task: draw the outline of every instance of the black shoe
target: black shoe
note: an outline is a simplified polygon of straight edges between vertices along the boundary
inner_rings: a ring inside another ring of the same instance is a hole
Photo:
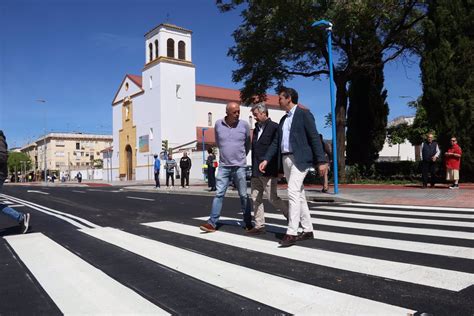
[[[254,227],[250,229],[245,232],[249,235],[256,235],[265,234],[266,232],[265,227],[258,228]]]
[[[21,233],[23,234],[27,233],[29,228],[30,215],[31,214],[27,213],[23,215],[23,219],[20,223],[21,227]]]
[[[298,241],[301,241],[310,239],[314,239],[314,235],[313,232],[304,232],[300,234],[296,237],[297,242]]]
[[[281,241],[279,243],[281,247],[288,247],[294,245],[296,242],[297,237],[295,236],[285,234],[285,235]]]
[[[328,191],[329,190],[324,188],[320,191],[323,193],[327,193]]]

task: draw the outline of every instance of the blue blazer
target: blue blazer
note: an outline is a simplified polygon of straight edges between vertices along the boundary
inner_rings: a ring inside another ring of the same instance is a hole
[[[315,122],[314,117],[311,112],[298,106],[294,113],[294,116],[292,121],[289,139],[292,149],[296,167],[301,171],[320,163],[326,163],[327,161]],[[278,135],[269,147],[265,155],[264,160],[270,161],[276,154],[278,158],[278,164],[281,169],[281,145],[283,130],[282,132],[283,125],[287,117],[285,114],[279,122]]]

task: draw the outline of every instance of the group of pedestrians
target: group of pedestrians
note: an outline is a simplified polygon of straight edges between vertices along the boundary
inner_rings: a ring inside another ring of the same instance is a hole
[[[176,160],[172,158],[172,154],[168,154],[165,160],[164,169],[166,173],[166,187],[170,189],[174,188],[175,172],[176,170],[176,179],[181,178],[181,188],[189,188],[189,178],[190,170],[192,166],[192,160],[188,157],[187,152],[183,152],[183,156],[180,160],[180,166],[181,174],[179,171]],[[155,188],[157,189],[161,187],[160,182],[160,174],[161,162],[158,155],[154,154],[154,172]]]
[[[286,112],[278,124],[273,122],[268,116],[268,110],[263,103],[257,103],[252,108],[252,113],[256,120],[256,124],[251,142],[249,125],[244,121],[239,119],[240,113],[240,105],[235,102],[228,103],[226,109],[226,116],[215,123],[216,142],[219,149],[219,167],[216,184],[216,194],[213,200],[210,217],[206,223],[200,225],[200,229],[207,232],[215,232],[222,208],[223,199],[230,182],[234,179],[240,198],[240,205],[243,216],[245,228],[248,234],[260,234],[265,233],[264,207],[262,201],[264,191],[272,205],[287,218],[288,226],[285,236],[279,243],[283,247],[294,245],[297,241],[314,238],[313,228],[304,189],[303,181],[311,166],[316,166],[320,175],[324,175],[328,168],[328,161],[324,151],[323,144],[316,127],[314,117],[308,109],[298,105],[298,94],[294,89],[282,87],[278,95],[280,108]],[[251,192],[255,221],[255,226],[252,225],[251,206],[250,198],[247,193],[246,172],[246,156],[252,148],[252,167]],[[288,182],[288,206],[277,195],[277,177],[282,170]],[[302,233],[297,233],[300,226],[304,229]]]
[[[422,159],[422,188],[428,188],[428,181],[431,187],[435,186],[436,163],[440,159],[441,153],[438,145],[436,141],[435,142],[433,133],[428,133],[425,142],[422,143],[421,151]],[[457,144],[457,138],[453,136],[450,140],[450,146],[445,155],[446,181],[451,182],[449,189],[459,189],[459,174],[462,151],[461,147]]]

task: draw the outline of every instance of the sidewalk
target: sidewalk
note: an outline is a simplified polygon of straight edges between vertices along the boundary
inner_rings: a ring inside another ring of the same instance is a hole
[[[381,204],[407,205],[455,207],[474,208],[474,183],[461,183],[459,190],[449,190],[446,185],[439,184],[434,188],[422,189],[420,184],[404,185],[380,185],[358,184],[345,184],[339,185],[339,194],[335,195],[332,193],[321,193],[321,185],[309,185],[305,186],[306,195],[309,201],[324,202],[335,202],[339,203],[350,202]],[[172,189],[167,189],[163,185],[161,189],[154,189],[154,181],[118,181],[110,183],[103,181],[86,181],[80,184],[76,182],[57,183],[48,183],[48,186],[61,187],[90,187],[121,186],[125,190],[129,191],[152,192],[163,194],[176,194],[214,196],[216,192],[209,192],[207,185],[202,179],[190,179],[191,186],[187,189],[180,188],[179,184]],[[281,198],[287,199],[287,194],[286,185],[279,185],[278,189],[278,193]],[[7,184],[10,185],[29,185],[44,186],[43,182],[29,183]],[[227,192],[227,196],[238,196],[237,191],[230,188]],[[330,192],[334,189],[331,187]]]

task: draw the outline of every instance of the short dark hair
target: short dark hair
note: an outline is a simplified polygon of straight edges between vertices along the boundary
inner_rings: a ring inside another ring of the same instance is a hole
[[[207,150],[208,153],[211,154],[213,153],[213,148],[209,147]]]
[[[284,98],[288,98],[290,97],[292,102],[295,104],[298,104],[298,94],[296,90],[292,88],[281,86],[278,90],[278,94],[282,94],[286,97]]]

